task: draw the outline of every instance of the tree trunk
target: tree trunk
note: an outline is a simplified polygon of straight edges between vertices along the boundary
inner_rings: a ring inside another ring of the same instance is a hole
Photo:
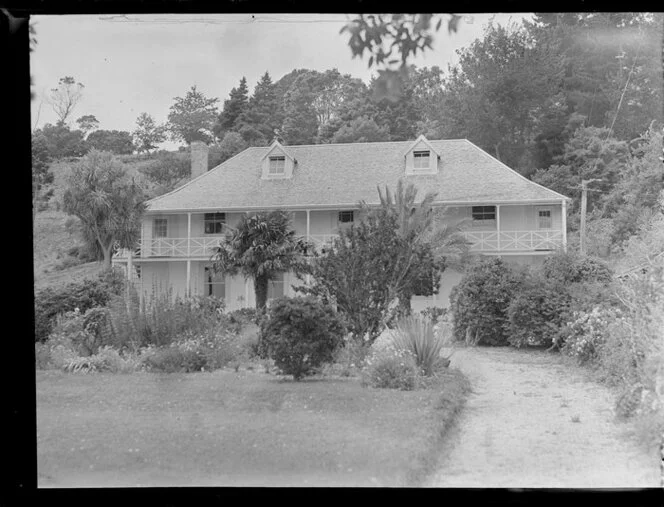
[[[269,279],[264,276],[259,276],[254,278],[254,286],[256,302],[256,309],[261,311],[265,309],[267,300],[268,286]]]
[[[112,243],[108,246],[103,246],[102,244],[103,260],[103,270],[106,270],[111,268],[112,264],[112,248],[113,244]]]

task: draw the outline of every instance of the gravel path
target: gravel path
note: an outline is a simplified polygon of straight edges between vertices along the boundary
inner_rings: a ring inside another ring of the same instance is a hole
[[[628,436],[629,424],[615,422],[613,395],[605,387],[588,381],[580,370],[564,364],[560,356],[542,351],[522,351],[509,348],[465,348],[457,350],[451,362],[467,375],[473,385],[473,391],[455,429],[451,433],[438,470],[426,486],[433,487],[562,487],[566,488],[625,487],[661,487],[659,460],[642,450]]]

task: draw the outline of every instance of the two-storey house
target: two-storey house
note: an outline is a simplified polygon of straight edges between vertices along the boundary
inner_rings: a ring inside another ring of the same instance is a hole
[[[277,142],[268,147],[249,148],[207,172],[207,145],[192,142],[192,180],[175,190],[149,201],[138,248],[134,252],[121,251],[113,262],[123,265],[142,293],[150,293],[154,287],[170,287],[175,295],[196,294],[214,295],[225,299],[229,310],[256,305],[252,282],[241,277],[216,275],[210,267],[212,250],[228,227],[233,227],[243,214],[264,210],[283,209],[292,213],[292,222],[296,232],[318,245],[330,242],[341,229],[360,219],[359,201],[379,204],[377,186],[394,189],[399,179],[414,183],[421,198],[429,191],[437,192],[436,205],[447,207],[451,220],[463,220],[465,236],[471,244],[471,251],[486,255],[496,255],[518,263],[538,263],[547,254],[566,247],[566,206],[569,198],[528,180],[467,140],[428,140],[421,135],[416,141],[284,146]],[[448,269],[440,280],[440,293],[434,297],[415,296],[412,302],[414,310],[430,306],[447,306],[450,289],[459,281],[461,274]],[[288,273],[270,284],[268,298],[294,294],[291,286],[301,283],[293,274]]]

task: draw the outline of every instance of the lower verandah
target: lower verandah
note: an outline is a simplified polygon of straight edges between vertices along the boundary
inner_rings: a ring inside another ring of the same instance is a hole
[[[209,262],[203,261],[190,261],[190,295],[211,295],[225,300],[227,310],[231,311],[243,308],[255,308],[255,296],[252,279],[247,280],[241,275],[229,276],[214,273]],[[174,298],[186,296],[187,261],[164,261],[162,262],[145,262],[135,265],[134,284],[138,291],[148,300],[156,293],[170,290]],[[459,271],[448,268],[441,277],[438,294],[431,296],[414,296],[411,301],[413,311],[420,311],[428,307],[449,307],[449,296],[452,289],[461,279],[462,275]],[[284,273],[278,280],[269,282],[268,299],[281,296],[294,296],[301,295],[292,288],[303,285],[305,281],[299,279],[292,273]],[[538,255],[507,255],[501,257],[506,261],[518,264],[540,264],[546,256]]]

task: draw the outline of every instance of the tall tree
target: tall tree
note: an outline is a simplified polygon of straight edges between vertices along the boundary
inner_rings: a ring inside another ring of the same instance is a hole
[[[77,125],[78,123],[79,128],[84,134],[86,136],[91,132],[99,128],[99,122],[94,115],[84,115],[76,120]]]
[[[149,152],[157,147],[158,145],[166,140],[166,127],[157,124],[152,116],[145,112],[144,112],[139,115],[136,121],[137,128],[133,131],[133,136],[136,144],[136,148],[139,153],[145,152]]]
[[[102,255],[104,268],[110,268],[114,247],[117,243],[122,248],[133,248],[140,235],[140,221],[145,208],[143,191],[128,176],[121,164],[116,161],[111,153],[93,150],[73,167],[67,179],[67,186],[63,198],[63,207],[65,212],[80,219],[83,230],[84,238],[91,251]]]
[[[58,122],[59,125],[64,125],[76,106],[81,101],[84,85],[79,82],[76,82],[74,78],[70,76],[65,76],[59,80],[57,87],[52,89],[49,98],[49,102],[59,119]]]
[[[229,99],[225,100],[223,105],[223,109],[216,120],[213,129],[214,133],[217,138],[221,139],[225,133],[235,129],[238,119],[247,108],[249,100],[248,97],[248,90],[246,78],[242,77],[238,87],[232,89],[229,95]]]
[[[168,129],[174,141],[184,141],[188,146],[194,141],[202,141],[209,144],[215,137],[213,130],[218,111],[216,105],[218,98],[207,98],[202,92],[198,91],[195,85],[186,93],[185,97],[175,97],[175,102],[170,108],[168,119]]]
[[[266,306],[269,281],[274,280],[278,274],[290,271],[299,271],[307,246],[305,242],[295,236],[295,231],[291,229],[289,215],[285,211],[277,210],[272,212],[260,212],[252,216],[244,215],[235,229],[227,235],[215,253],[213,266],[215,271],[232,274],[242,273],[246,278],[253,279],[256,298],[256,309],[263,310]]]
[[[280,108],[278,99],[276,93],[276,89],[268,72],[266,72],[256,86],[247,106],[241,113],[237,119],[238,133],[244,131],[243,138],[251,145],[257,145],[258,142],[268,143],[274,138],[275,132],[281,125]],[[246,133],[255,131],[257,133],[252,136]]]

